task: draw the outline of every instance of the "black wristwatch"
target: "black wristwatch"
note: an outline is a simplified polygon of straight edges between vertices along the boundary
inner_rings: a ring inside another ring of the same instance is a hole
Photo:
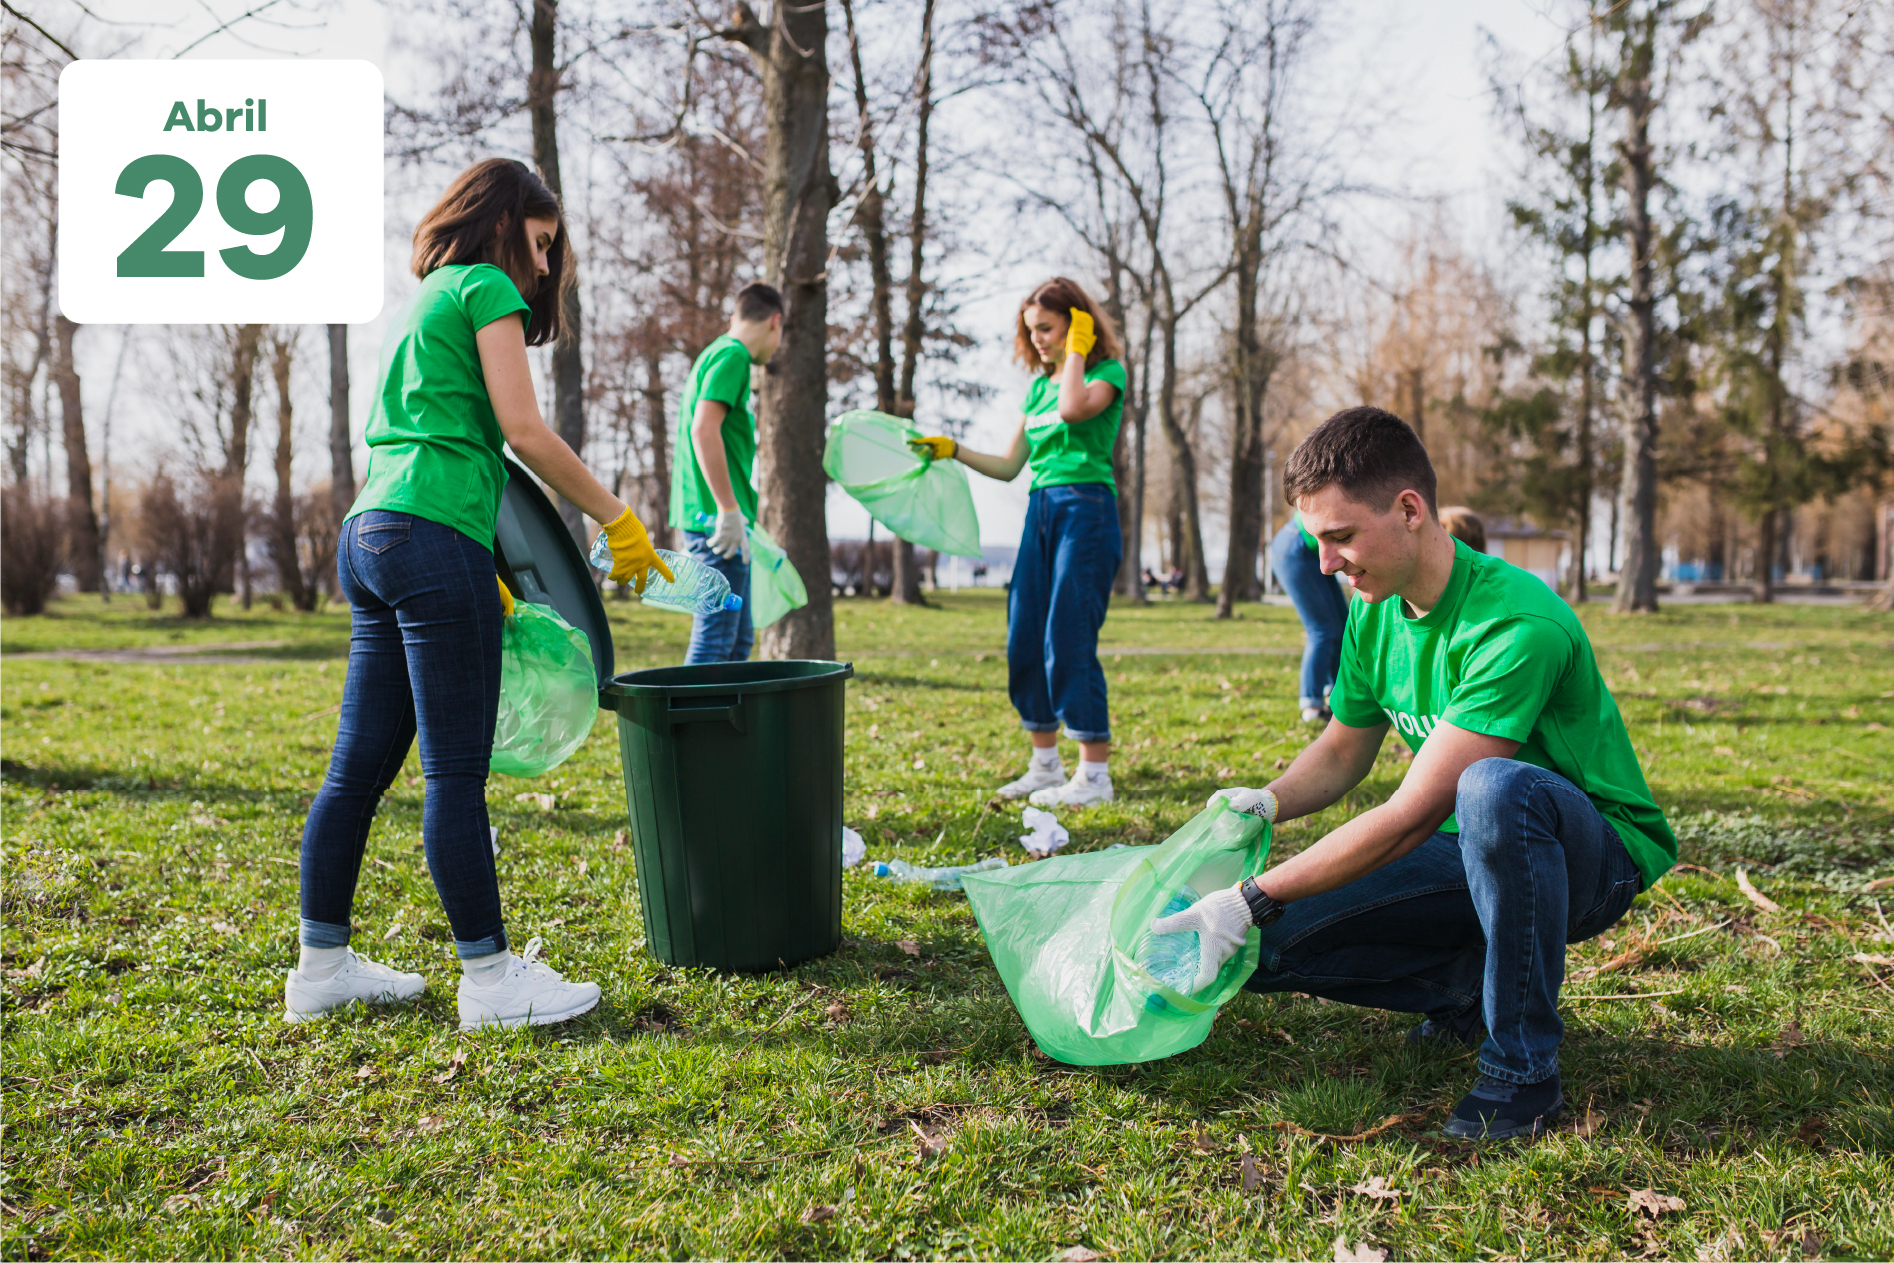
[[[1249,908],[1253,924],[1258,927],[1266,927],[1280,918],[1285,912],[1285,906],[1261,891],[1252,877],[1246,877],[1238,887]]]

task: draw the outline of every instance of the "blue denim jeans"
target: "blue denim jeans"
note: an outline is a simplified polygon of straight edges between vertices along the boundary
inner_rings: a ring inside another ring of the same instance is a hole
[[[1078,484],[1037,489],[1031,493],[1009,593],[1007,647],[1010,697],[1027,731],[1053,732],[1063,724],[1068,737],[1083,742],[1109,742],[1110,732],[1106,679],[1097,657],[1097,640],[1123,551],[1115,495],[1105,484]]]
[[[692,664],[748,661],[754,642],[754,634],[750,584],[751,565],[739,555],[727,559],[710,550],[707,532],[682,531],[689,556],[723,575],[734,594],[742,598],[743,604],[739,610],[695,615],[685,663]]]
[[[1326,695],[1336,682],[1344,627],[1347,616],[1347,595],[1333,576],[1322,574],[1318,552],[1309,548],[1294,518],[1273,537],[1268,551],[1272,571],[1290,597],[1305,628],[1305,650],[1302,658],[1299,705],[1304,708],[1326,706]]]
[[[1289,904],[1284,916],[1262,932],[1261,964],[1245,986],[1259,992],[1302,992],[1360,1006],[1451,1017],[1480,1004],[1488,1031],[1478,1062],[1483,1073],[1508,1082],[1535,1083],[1556,1072],[1563,1025],[1556,1010],[1566,944],[1597,936],[1622,917],[1641,888],[1641,876],[1618,836],[1581,790],[1553,772],[1515,760],[1491,758],[1470,765],[1459,780],[1455,805],[1460,834],[1437,832],[1414,851],[1344,887]]]
[[[427,862],[462,959],[490,954],[507,947],[485,798],[500,687],[501,613],[492,552],[453,528],[402,512],[368,511],[347,521],[340,536],[337,565],[341,589],[352,607],[352,635],[338,728],[328,773],[308,813],[301,850],[301,943],[331,948],[349,942],[352,901],[373,815],[418,735],[425,790],[422,831]]]

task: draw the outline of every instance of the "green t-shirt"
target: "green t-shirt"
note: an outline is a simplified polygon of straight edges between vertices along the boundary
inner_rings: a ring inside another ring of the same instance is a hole
[[[503,435],[488,396],[475,337],[476,331],[495,320],[530,309],[507,274],[491,264],[441,266],[424,278],[412,300],[393,320],[383,343],[378,388],[365,436],[369,457],[364,484],[348,516],[379,509],[405,512],[454,528],[491,550],[497,515],[507,478],[502,461]]]
[[[757,443],[755,419],[749,407],[751,359],[747,348],[735,337],[725,333],[710,344],[696,359],[681,402],[673,468],[669,520],[672,527],[705,532],[714,529],[718,507],[697,458],[690,431],[699,401],[724,403],[728,409],[720,427],[731,484],[738,506],[748,523],[756,522],[757,498],[751,481]]]
[[[1101,413],[1086,421],[1069,424],[1058,419],[1059,383],[1055,376],[1035,376],[1021,409],[1025,416],[1030,465],[1034,473],[1032,489],[1064,485],[1102,483],[1116,492],[1111,459],[1121,421],[1126,381],[1124,365],[1116,359],[1106,359],[1084,373],[1085,382],[1104,381],[1115,387],[1114,399]]]
[[[1537,577],[1497,557],[1479,554],[1457,540],[1453,574],[1438,604],[1422,618],[1409,618],[1401,598],[1352,602],[1330,706],[1338,721],[1357,728],[1391,721],[1414,751],[1438,722],[1522,743],[1512,758],[1556,772],[1580,788],[1616,830],[1648,887],[1676,861],[1677,839],[1651,795],[1615,700],[1600,676],[1586,632],[1570,608]],[[1451,815],[1441,829],[1459,831]]]

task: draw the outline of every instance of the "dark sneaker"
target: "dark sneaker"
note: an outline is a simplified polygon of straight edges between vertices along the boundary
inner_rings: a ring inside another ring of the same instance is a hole
[[[1412,1045],[1435,1044],[1446,1045],[1451,1044],[1471,1049],[1479,1047],[1483,1041],[1483,1022],[1479,1006],[1475,1005],[1460,1014],[1438,1019],[1428,1018],[1407,1033],[1407,1042]]]
[[[1496,1140],[1539,1134],[1564,1111],[1559,1075],[1555,1074],[1535,1084],[1515,1084],[1486,1076],[1459,1102],[1444,1129],[1447,1135],[1461,1139]]]

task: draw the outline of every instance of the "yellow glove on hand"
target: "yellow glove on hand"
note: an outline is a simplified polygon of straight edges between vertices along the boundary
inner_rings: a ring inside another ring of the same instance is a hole
[[[657,554],[642,523],[629,508],[611,522],[602,525],[615,563],[609,577],[617,583],[633,582],[634,590],[640,595],[644,594],[651,572],[655,571],[668,581],[675,582],[675,574]]]
[[[921,438],[908,440],[908,445],[918,453],[934,460],[944,460],[953,458],[957,451],[957,444],[954,439],[944,436],[929,436]]]
[[[511,617],[514,612],[514,598],[502,579],[496,574],[496,581],[498,585],[503,617]]]
[[[1089,313],[1081,309],[1074,308],[1069,311],[1070,322],[1066,345],[1067,352],[1087,356],[1097,341],[1094,321]]]

